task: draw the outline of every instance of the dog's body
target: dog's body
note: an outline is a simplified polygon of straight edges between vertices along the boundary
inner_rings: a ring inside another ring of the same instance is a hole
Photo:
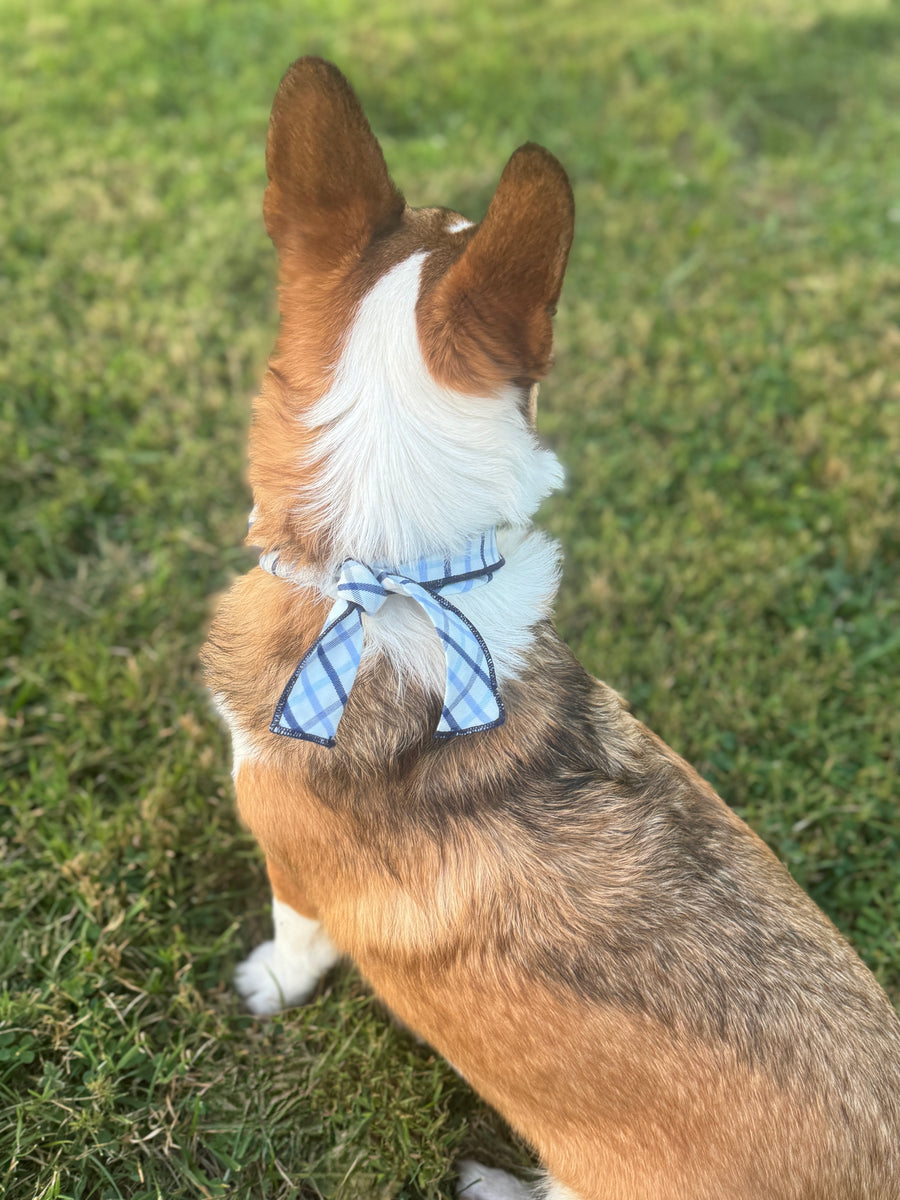
[[[847,944],[762,844],[689,766],[629,715],[616,694],[587,675],[557,638],[548,621],[557,575],[555,547],[529,527],[529,516],[560,476],[554,457],[537,445],[529,416],[529,389],[549,366],[551,309],[559,293],[572,229],[571,193],[560,165],[539,147],[524,147],[510,160],[486,219],[477,227],[445,209],[409,210],[390,181],[378,146],[344,78],[330,65],[308,58],[289,70],[276,98],[269,138],[266,220],[280,255],[282,328],[254,416],[250,470],[256,506],[252,540],[283,566],[249,572],[225,596],[204,652],[211,689],[232,730],[239,809],[265,851],[273,889],[276,935],[241,967],[237,983],[255,1012],[302,1000],[339,953],[350,955],[393,1012],[440,1050],[537,1150],[560,1196],[594,1200],[898,1200],[900,1196],[900,1024],[889,1002]],[[342,561],[393,565],[454,548],[493,525],[506,564],[485,584],[451,600],[490,650],[507,719],[491,730],[436,741],[445,665],[434,630],[411,599],[394,595],[365,623],[366,649],[333,747],[269,731],[279,697],[324,625]]]

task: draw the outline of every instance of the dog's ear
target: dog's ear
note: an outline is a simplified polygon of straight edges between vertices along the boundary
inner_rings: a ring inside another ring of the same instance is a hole
[[[423,292],[418,312],[421,341],[431,373],[441,382],[464,391],[474,391],[503,382],[541,379],[549,369],[552,346],[552,318],[561,288],[574,228],[574,199],[564,168],[552,154],[536,144],[525,144],[513,154],[505,168],[485,218],[475,230],[461,256],[434,285]]]
[[[314,56],[296,60],[283,77],[275,97],[268,133],[266,160],[269,181],[264,200],[265,225],[284,265],[292,263],[315,270],[329,270],[344,264],[351,265],[374,236],[397,225],[406,203],[390,179],[380,146],[349,83],[334,65]]]

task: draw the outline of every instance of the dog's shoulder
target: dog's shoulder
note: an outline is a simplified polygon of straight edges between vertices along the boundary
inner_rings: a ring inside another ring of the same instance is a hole
[[[233,733],[237,726],[245,737],[266,736],[276,703],[287,679],[320,630],[330,602],[312,588],[293,585],[256,567],[237,579],[220,598],[201,656],[206,683],[216,705],[225,717]]]

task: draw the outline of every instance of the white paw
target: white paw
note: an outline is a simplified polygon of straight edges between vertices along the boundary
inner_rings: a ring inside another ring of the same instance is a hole
[[[465,1160],[458,1163],[459,1175],[457,1186],[457,1196],[462,1200],[533,1200],[534,1192],[526,1184],[504,1171],[487,1168],[472,1160]]]
[[[250,1010],[257,1015],[270,1015],[285,1008],[302,1003],[309,997],[319,980],[340,957],[319,922],[302,916],[283,903],[276,900],[272,903],[276,939],[262,943],[237,967],[234,977],[235,986]]]
[[[306,957],[299,959],[284,954],[273,940],[259,945],[235,970],[234,984],[250,1011],[258,1015],[271,1015],[285,1008],[300,1004],[309,997],[328,965],[321,967],[308,961]]]

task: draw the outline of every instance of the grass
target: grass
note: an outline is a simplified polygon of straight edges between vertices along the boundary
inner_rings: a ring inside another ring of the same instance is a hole
[[[543,394],[540,428],[567,464],[568,484],[541,515],[568,555],[557,623],[589,667],[631,698],[635,711],[700,768],[773,847],[859,949],[895,1000],[900,999],[898,762],[900,414],[900,166],[900,7],[875,0],[667,0],[590,6],[567,0],[305,2],[5,0],[0,58],[0,245],[0,452],[3,456],[0,652],[3,887],[0,944],[0,1178],[8,1200],[152,1200],[165,1196],[422,1200],[452,1195],[451,1159],[466,1152],[507,1167],[528,1159],[442,1061],[388,1022],[350,969],[336,971],[310,1006],[264,1024],[243,1015],[227,982],[234,965],[268,929],[261,859],[233,816],[226,739],[210,713],[195,663],[213,595],[249,563],[240,543],[250,501],[241,477],[248,402],[274,334],[273,259],[260,219],[267,107],[284,66],[301,51],[334,57],[357,85],[396,177],[414,204],[445,203],[479,217],[509,152],[527,138],[544,142],[563,159],[575,183],[579,226],[558,321],[557,367]]]

